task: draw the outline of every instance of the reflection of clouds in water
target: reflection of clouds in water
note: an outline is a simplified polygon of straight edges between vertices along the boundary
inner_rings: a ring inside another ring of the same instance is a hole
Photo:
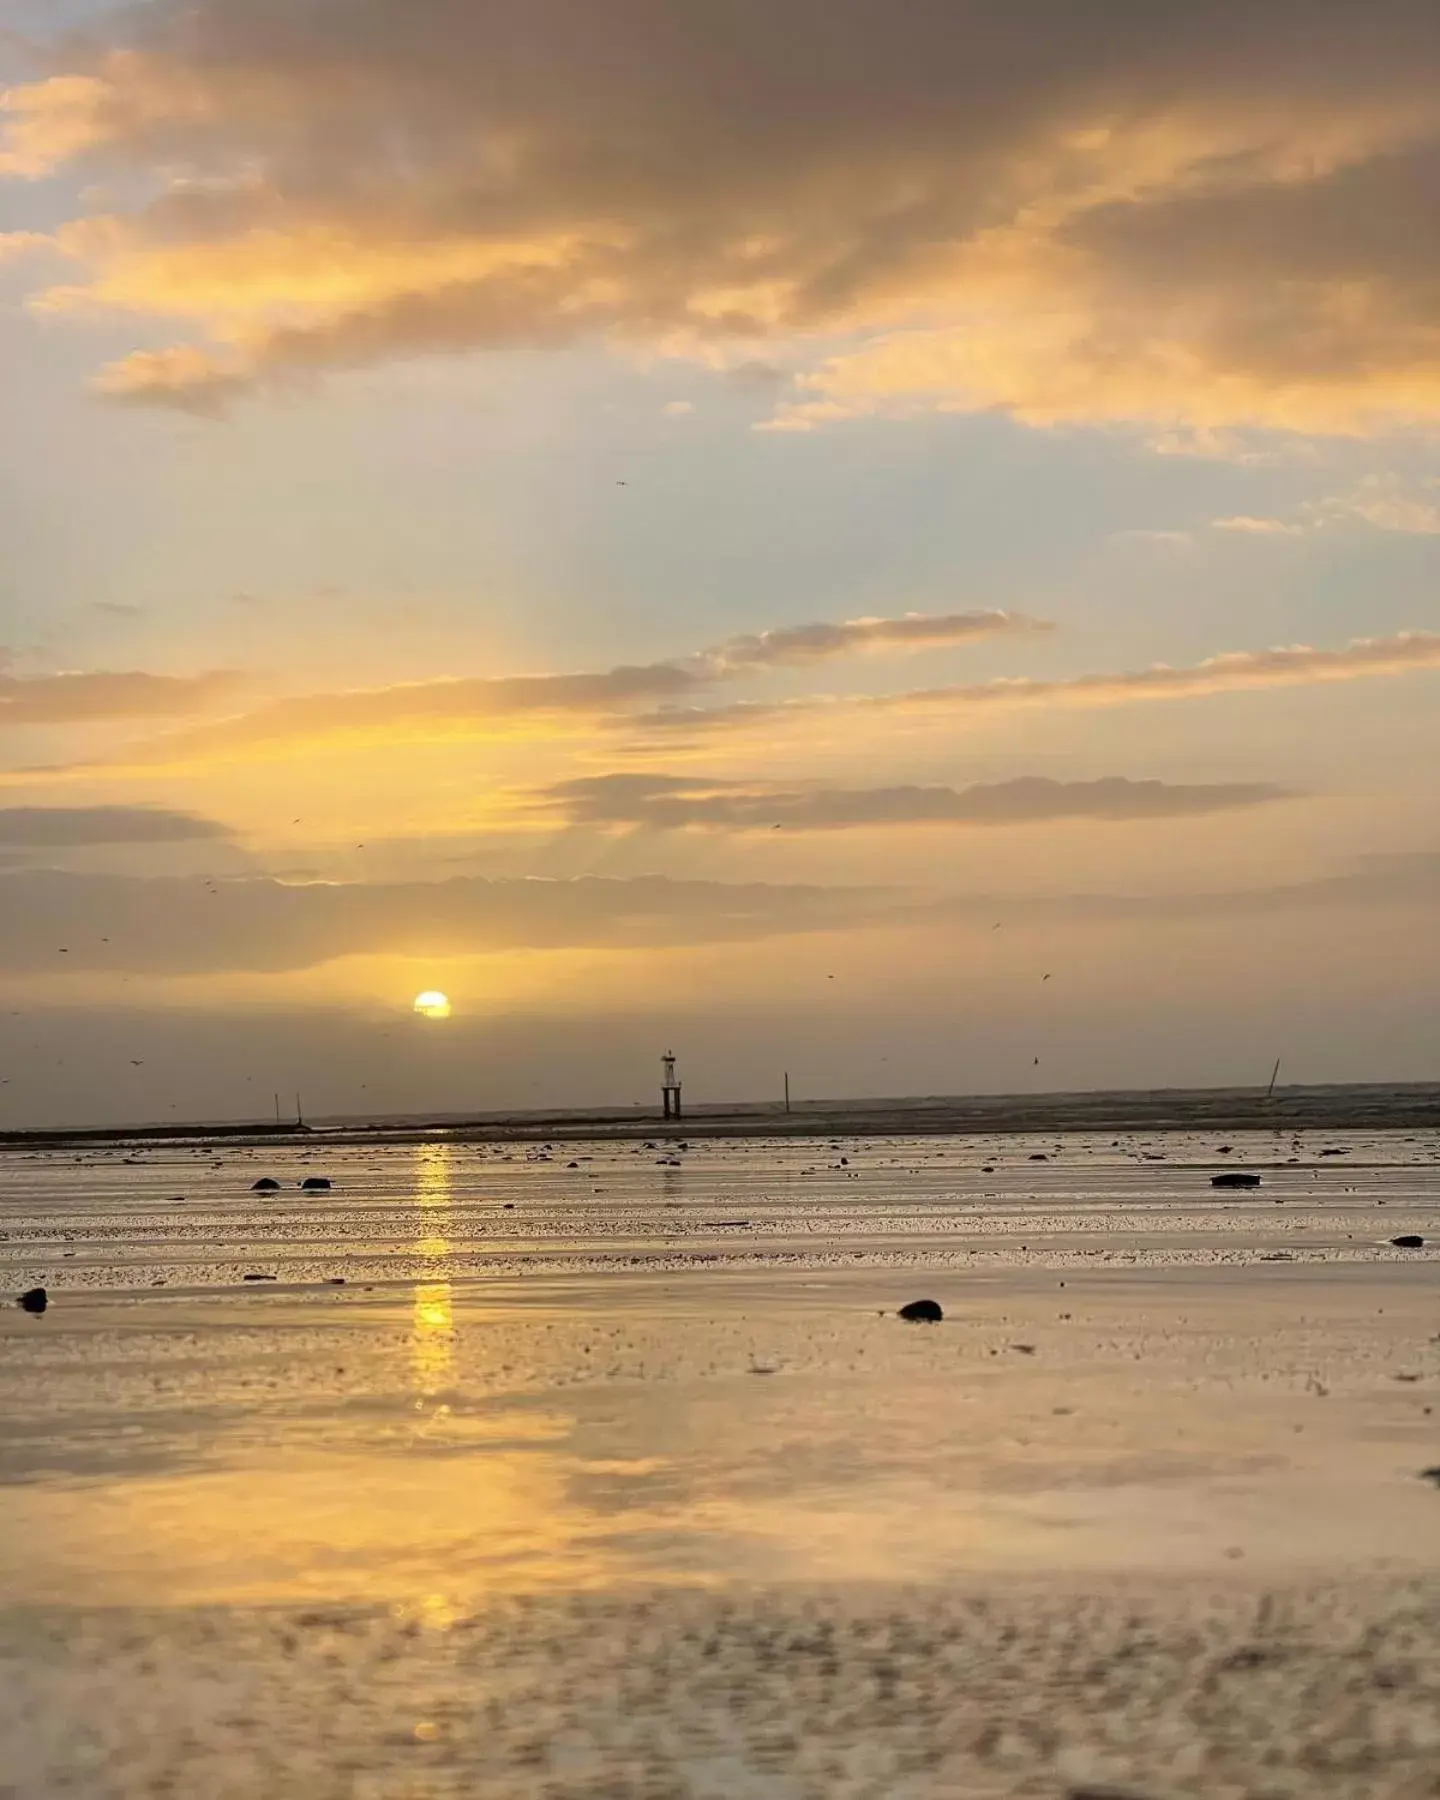
[[[449,1145],[425,1145],[415,1152],[415,1199],[421,1211],[416,1249],[425,1266],[414,1290],[411,1347],[411,1376],[416,1394],[427,1399],[439,1393],[448,1383],[454,1360],[454,1329],[452,1288],[446,1272],[450,1245],[446,1227],[452,1199],[452,1151]]]

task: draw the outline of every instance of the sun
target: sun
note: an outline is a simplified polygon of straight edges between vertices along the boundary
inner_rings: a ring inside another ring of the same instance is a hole
[[[451,1016],[452,1008],[449,998],[442,992],[435,990],[428,990],[417,995],[413,1003],[413,1012],[429,1019],[446,1019]]]

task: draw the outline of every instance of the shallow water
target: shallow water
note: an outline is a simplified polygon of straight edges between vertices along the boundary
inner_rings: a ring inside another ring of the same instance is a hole
[[[1078,1699],[1067,1731],[994,1762],[982,1729],[926,1761],[899,1711],[867,1712],[879,1639],[940,1731],[923,1667],[986,1641],[967,1610],[983,1592],[1011,1619],[1012,1632],[1066,1689],[1053,1644],[1087,1631],[1114,1650],[1133,1604],[1152,1608],[1157,1675],[1176,1708],[1216,1644],[1190,1621],[1197,1594],[1227,1610],[1213,1630],[1237,1655],[1255,1636],[1259,1590],[1291,1593],[1297,1616],[1422,1639],[1404,1675],[1364,1673],[1363,1763],[1316,1774],[1329,1627],[1298,1631],[1284,1706],[1246,1747],[1201,1732],[1190,1773],[1163,1793],[1418,1795],[1440,1749],[1438,1599],[1440,1496],[1419,1474],[1440,1461],[1440,1134],[1215,1138],[704,1142],[676,1154],[629,1144],[393,1149],[7,1156],[0,1170],[0,1292],[47,1285],[48,1313],[0,1312],[0,1684],[16,1697],[0,1716],[13,1794],[339,1793],[670,1794],[1055,1794],[1110,1764],[1103,1701]],[[819,1774],[811,1687],[765,1662],[757,1643],[805,1640],[803,1618],[830,1622],[835,1766]],[[551,1682],[573,1694],[562,1723],[476,1725],[476,1711]],[[336,1699],[337,1668],[364,1680],[344,1701],[362,1767],[310,1754]],[[699,1708],[674,1683],[712,1636],[729,1681]],[[1121,1772],[1142,1777],[1177,1721],[1160,1702]],[[611,1687],[633,1677],[643,1732],[622,1746]],[[923,1293],[944,1304],[943,1326],[906,1326],[894,1309]],[[1209,1175],[1231,1165],[1263,1172],[1257,1193],[1215,1192]],[[1026,1708],[1011,1671],[993,1702],[1011,1720]],[[1405,1731],[1374,1707],[1407,1695]],[[1418,1252],[1389,1246],[1406,1231],[1437,1240]],[[331,1192],[302,1196],[295,1183],[321,1172]],[[277,1196],[249,1191],[264,1172],[287,1183]]]

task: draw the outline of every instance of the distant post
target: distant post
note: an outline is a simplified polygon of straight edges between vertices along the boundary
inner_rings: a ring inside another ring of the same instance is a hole
[[[784,1110],[787,1115],[791,1112],[790,1085],[788,1070],[784,1075]]]
[[[674,1052],[666,1052],[662,1058],[662,1093],[663,1115],[667,1120],[672,1118],[678,1120],[682,1117],[682,1085],[677,1075],[676,1064],[677,1060]]]

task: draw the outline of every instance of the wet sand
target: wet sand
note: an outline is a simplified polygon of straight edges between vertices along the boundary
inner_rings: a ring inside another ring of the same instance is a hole
[[[1440,1490],[1421,1478],[1440,1446],[1440,1136],[1376,1134],[1220,1145],[1210,1136],[698,1144],[674,1166],[630,1143],[567,1144],[563,1153],[474,1147],[10,1157],[0,1200],[0,1293],[47,1285],[46,1315],[0,1314],[0,1795],[138,1795],[867,1796],[1405,1797],[1440,1792]],[[1212,1191],[1211,1171],[1265,1165],[1257,1194]],[[894,1308],[923,1294],[944,1304],[943,1326],[902,1325]],[[334,1190],[302,1197],[293,1183],[321,1171]],[[271,1171],[288,1185],[272,1198],[248,1190]],[[1389,1245],[1411,1231],[1435,1241],[1418,1252]]]

